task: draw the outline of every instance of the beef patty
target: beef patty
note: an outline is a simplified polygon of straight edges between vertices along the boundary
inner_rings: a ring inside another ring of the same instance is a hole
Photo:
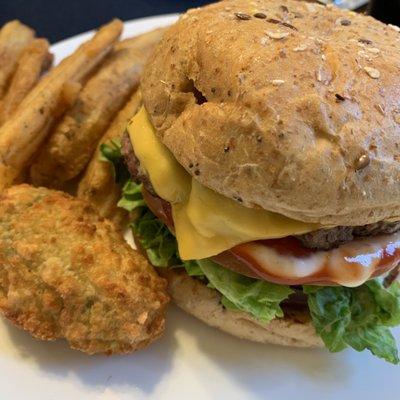
[[[400,229],[400,221],[396,222],[389,222],[382,221],[375,223],[357,227],[347,226],[342,226],[326,229],[322,229],[301,235],[295,237],[300,240],[304,247],[313,249],[324,250],[328,250],[339,246],[352,240],[356,237],[363,237],[384,234],[394,233]],[[131,175],[134,180],[142,183],[151,194],[157,196],[146,173],[140,168],[140,163],[133,150],[129,135],[125,133],[122,140],[122,152],[127,166]]]
[[[313,249],[328,250],[350,241],[357,237],[362,237],[394,233],[400,229],[400,222],[389,222],[381,221],[376,223],[360,226],[353,227],[349,226],[340,226],[328,229],[322,229],[302,235],[297,236],[297,237],[305,247]]]

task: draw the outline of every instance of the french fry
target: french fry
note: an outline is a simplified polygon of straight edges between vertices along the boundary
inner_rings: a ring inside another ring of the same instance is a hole
[[[100,145],[104,143],[108,143],[113,140],[120,140],[126,128],[128,121],[137,111],[141,103],[141,98],[140,91],[137,91],[126,105],[119,113],[107,131],[102,138],[94,154],[78,187],[78,197],[83,198],[92,203],[100,215],[113,220],[119,224],[123,220],[126,213],[117,207],[117,203],[121,196],[121,188],[114,180],[112,166],[108,163],[100,160]]]
[[[122,31],[123,25],[121,21],[115,20],[100,29],[92,39],[82,45],[70,56],[65,59],[37,84],[22,102],[14,114],[12,119],[8,120],[0,129],[0,191],[13,183],[14,179],[20,174],[28,162],[37,151],[47,135],[50,128],[59,114],[67,104],[65,100],[64,88],[72,83],[79,83],[97,66],[112,49],[114,44],[118,39]]]
[[[4,25],[0,31],[0,100],[4,95],[9,81],[15,70],[17,63],[22,52],[30,43],[34,37],[34,31],[19,21],[15,20]]]
[[[167,28],[159,28],[134,37],[127,38],[121,41],[116,44],[115,49],[118,50],[125,48],[134,48],[142,54],[142,56],[147,58],[154,49],[154,45],[160,41],[165,32],[166,32]]]
[[[47,40],[43,39],[34,39],[24,50],[18,62],[18,65],[7,92],[2,101],[2,107],[0,110],[0,125],[8,119],[16,109],[20,103],[37,83],[41,76],[42,72],[50,67],[52,60],[52,56],[49,52],[49,44]]]

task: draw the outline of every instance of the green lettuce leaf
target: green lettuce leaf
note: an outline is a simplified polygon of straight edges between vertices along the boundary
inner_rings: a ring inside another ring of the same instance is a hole
[[[288,297],[293,291],[290,287],[282,285],[278,285],[267,282],[246,277],[223,267],[209,260],[199,260],[198,263],[204,274],[213,287],[223,294],[226,299],[222,299],[222,304],[228,308],[234,308],[249,313],[258,320],[264,323],[269,322],[277,317],[283,317],[283,312],[279,304]]]
[[[278,285],[259,280],[248,278],[226,269],[208,260],[194,261],[182,261],[179,257],[176,240],[168,228],[151,213],[143,200],[140,185],[132,181],[121,154],[120,142],[114,141],[101,146],[102,160],[112,163],[115,181],[123,185],[123,194],[118,206],[130,211],[135,211],[135,218],[131,225],[136,241],[145,250],[150,261],[155,267],[184,267],[188,274],[204,281],[210,287],[219,291],[222,295],[221,302],[227,309],[244,311],[263,322],[268,322],[277,317],[282,317],[283,313],[279,304],[293,292],[288,286]],[[336,352],[351,347],[358,351],[369,350],[375,355],[395,364],[400,362],[395,341],[388,327],[400,325],[400,283],[395,283],[386,289],[379,280],[373,280],[357,288],[304,286],[303,290],[308,296],[308,304],[315,329],[331,352]]]
[[[221,300],[221,304],[227,309],[229,309],[233,311],[240,311],[240,310],[234,303],[229,300],[224,296],[222,296]]]
[[[130,174],[124,162],[121,152],[121,145],[120,141],[116,140],[112,140],[107,144],[100,144],[100,159],[111,164],[113,168],[113,173],[115,182],[124,185],[130,177]]]
[[[142,189],[142,185],[134,183],[130,178],[123,187],[122,192],[122,197],[118,203],[118,207],[122,208],[130,212],[147,206],[143,198],[141,190]]]
[[[380,311],[379,316],[380,316],[380,320],[385,326],[394,327],[400,325],[400,282],[396,281],[388,288],[384,287],[383,280],[382,282],[377,279],[368,282],[365,284],[369,289],[375,301],[376,305]]]
[[[151,263],[157,267],[184,267],[188,275],[207,279],[209,286],[218,290],[223,296],[221,301],[225,307],[250,313],[254,317],[263,322],[268,322],[277,317],[283,317],[283,312],[279,305],[281,301],[287,298],[293,291],[288,286],[278,285],[259,280],[248,278],[224,268],[208,260],[196,261],[182,261],[179,257],[176,240],[168,228],[153,215],[142,202],[141,186],[129,180],[124,189],[124,194],[120,203],[126,205],[129,211],[142,208],[142,212],[131,225],[135,238],[146,252]]]
[[[152,264],[157,267],[167,267],[171,266],[182,265],[182,263],[178,256],[176,239],[175,238],[164,224],[157,219],[147,208],[144,208],[141,214],[131,225],[132,230],[135,238],[146,252],[149,259]]]
[[[186,261],[182,262],[183,266],[188,274],[189,276],[198,277],[205,277],[204,273],[200,266],[198,262],[193,260],[191,261]]]
[[[308,296],[308,303],[312,319],[317,332],[321,337],[329,350],[333,352],[338,352],[349,346],[358,351],[369,350],[373,354],[394,364],[399,364],[399,357],[395,339],[388,328],[400,324],[400,289],[398,283],[392,284],[390,288],[386,288],[376,279],[356,288],[303,286],[303,290]]]

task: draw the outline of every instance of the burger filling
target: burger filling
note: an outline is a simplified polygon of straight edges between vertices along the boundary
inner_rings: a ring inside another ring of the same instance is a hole
[[[122,146],[126,169],[122,162],[121,146],[116,143],[102,146],[103,156],[115,166],[116,178],[125,188],[119,205],[136,214],[132,227],[137,244],[145,251],[152,264],[157,267],[184,267],[188,274],[202,280],[222,294],[221,301],[226,308],[246,312],[261,323],[269,323],[272,319],[283,317],[282,307],[307,305],[316,330],[331,351],[339,351],[349,346],[359,351],[369,349],[372,353],[393,363],[399,363],[395,340],[389,328],[400,324],[400,286],[397,280],[400,260],[400,224],[383,222],[361,227],[337,227],[329,228],[294,220],[272,212],[250,209],[203,186],[192,178],[158,139],[143,107],[129,124]]]

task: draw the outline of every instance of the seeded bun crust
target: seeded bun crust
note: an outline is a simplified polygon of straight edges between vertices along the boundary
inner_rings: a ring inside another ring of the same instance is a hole
[[[310,321],[309,315],[295,309],[282,319],[276,319],[268,324],[262,325],[245,313],[228,310],[222,307],[220,303],[220,296],[217,291],[209,288],[204,284],[197,280],[189,276],[184,271],[170,270],[160,272],[167,279],[169,292],[174,301],[180,308],[211,326],[219,329],[234,336],[256,342],[273,344],[296,347],[324,347],[321,339],[317,336],[313,327]]]
[[[363,225],[383,220],[400,220],[400,29],[348,11],[293,0],[221,1],[222,2],[187,12],[167,33],[148,63],[142,81],[144,104],[161,139],[185,168],[201,183],[226,196],[238,200],[248,207],[259,207],[300,220],[319,223],[325,226],[349,225]]]

